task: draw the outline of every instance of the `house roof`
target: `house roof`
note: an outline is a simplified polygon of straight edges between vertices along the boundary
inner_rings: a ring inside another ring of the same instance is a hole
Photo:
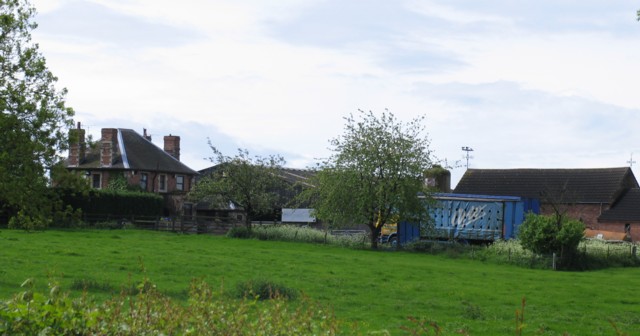
[[[285,168],[280,168],[280,177],[286,181],[292,184],[299,183],[306,184],[308,179],[314,176],[315,172],[312,170],[307,169]]]
[[[153,171],[171,173],[178,173],[190,175],[197,175],[198,173],[181,162],[133,130],[117,128],[118,136],[117,147],[113,149],[113,158],[111,167],[102,167],[100,163],[100,148],[95,148],[89,149],[85,157],[78,167],[69,167],[73,169],[120,169],[146,171]]]
[[[468,169],[465,173],[455,189],[455,193],[494,195],[505,195],[539,199],[543,201],[550,200],[561,203],[612,203],[624,192],[630,188],[638,188],[638,183],[629,167],[615,168],[565,169]]]
[[[315,172],[311,170],[304,169],[290,168],[286,168],[282,167],[278,169],[278,176],[288,183],[292,184],[299,183],[303,183],[315,174]],[[218,164],[213,166],[203,169],[199,171],[200,177],[201,178],[211,174],[216,171],[220,168],[222,164]]]
[[[606,211],[601,214],[598,219],[599,222],[616,221],[633,221],[635,222],[640,221],[640,189],[634,188],[635,189],[630,189],[626,192]]]

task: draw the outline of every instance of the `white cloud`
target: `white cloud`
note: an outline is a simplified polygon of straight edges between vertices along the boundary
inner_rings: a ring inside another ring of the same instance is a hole
[[[388,108],[404,121],[424,114],[435,154],[451,162],[462,159],[461,145],[475,148],[472,168],[623,166],[631,151],[640,152],[640,141],[633,128],[640,103],[633,80],[639,77],[640,42],[636,34],[623,32],[640,28],[631,14],[628,26],[617,22],[630,4],[615,6],[606,1],[589,1],[570,18],[563,14],[569,6],[563,3],[523,1],[509,7],[497,1],[470,4],[463,1],[396,2],[314,1],[167,1],[135,0],[55,1],[35,0],[42,23],[34,35],[54,73],[69,90],[68,103],[76,109],[78,120],[95,128],[108,127],[145,128],[162,133],[180,133],[183,139],[182,157],[198,170],[208,154],[207,137],[227,150],[241,145],[256,154],[282,153],[292,166],[302,167],[327,154],[328,140],[342,133],[343,117],[359,109],[378,111]],[[463,171],[454,169],[454,184]]]

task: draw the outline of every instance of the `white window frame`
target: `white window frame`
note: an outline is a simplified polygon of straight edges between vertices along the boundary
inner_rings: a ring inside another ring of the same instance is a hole
[[[158,177],[158,191],[161,192],[167,192],[168,182],[167,175],[165,174],[159,174]]]
[[[177,175],[175,176],[176,180],[176,190],[183,191],[185,191],[185,180],[186,180],[184,175]],[[182,182],[179,182],[180,181]]]

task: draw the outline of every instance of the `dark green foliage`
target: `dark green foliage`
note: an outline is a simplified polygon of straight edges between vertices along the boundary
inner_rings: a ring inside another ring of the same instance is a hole
[[[234,227],[227,231],[226,237],[235,238],[247,239],[252,237],[252,233],[246,228],[248,227]]]
[[[87,216],[106,215],[117,218],[121,217],[144,216],[162,216],[164,203],[163,198],[159,195],[151,193],[136,192],[116,190],[97,190],[93,189],[85,194],[79,194],[69,190],[60,190],[64,204],[75,209],[82,209],[82,213]]]
[[[85,291],[93,292],[98,291],[110,293],[116,293],[119,289],[107,282],[101,282],[96,280],[90,279],[82,279],[74,279],[70,287],[72,290]]]
[[[60,160],[58,153],[66,149],[68,144],[65,128],[72,126],[73,110],[65,106],[66,89],[58,91],[55,87],[57,79],[48,69],[44,57],[39,53],[38,45],[31,40],[31,32],[37,25],[32,20],[36,11],[27,0],[7,0],[0,2],[0,181],[0,214],[4,217],[14,217],[10,222],[10,226],[28,230],[41,229],[48,225],[50,216],[53,211],[48,184],[47,170]]]
[[[525,220],[519,228],[518,237],[523,247],[535,253],[542,254],[547,254],[556,253],[562,258],[570,258],[575,255],[579,244],[584,235],[584,224],[578,221],[557,216],[548,216],[528,214]]]
[[[239,298],[254,298],[258,300],[284,299],[289,300],[295,300],[298,296],[298,291],[281,284],[272,281],[261,279],[257,279],[239,283],[237,286],[237,294]]]
[[[109,182],[107,188],[105,189],[112,190],[116,190],[123,191],[130,190],[130,186],[126,179],[122,173],[118,174],[113,173],[115,174],[110,174]],[[139,186],[131,186],[136,188],[140,190]]]

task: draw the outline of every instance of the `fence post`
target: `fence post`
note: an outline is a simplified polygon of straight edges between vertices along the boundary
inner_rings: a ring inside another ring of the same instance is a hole
[[[635,245],[633,245],[631,249],[632,255],[632,256],[636,257],[634,256],[637,256],[637,246]]]
[[[511,254],[512,252],[510,247],[508,250],[508,261],[511,262]]]
[[[556,270],[556,254],[554,251],[553,255],[553,259],[552,264],[553,270]]]

